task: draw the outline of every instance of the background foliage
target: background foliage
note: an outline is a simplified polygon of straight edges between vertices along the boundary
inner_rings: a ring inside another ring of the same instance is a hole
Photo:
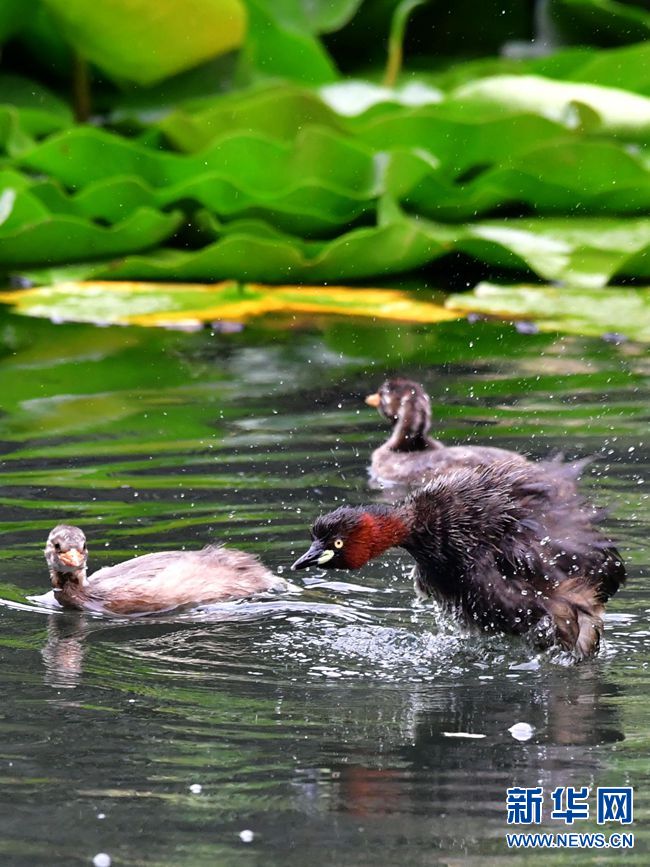
[[[5,0],[0,11],[5,70],[0,80],[0,266],[6,275],[27,273],[36,281],[69,275],[102,279],[211,280],[231,279],[273,282],[366,281],[432,266],[463,273],[459,262],[476,261],[481,274],[501,273],[568,283],[592,290],[615,280],[650,277],[650,173],[646,146],[650,128],[650,45],[645,42],[650,15],[642,5],[611,0],[573,0],[485,2],[400,4],[392,0],[191,0],[112,0],[99,4],[84,0]],[[390,78],[398,69],[401,52],[407,60],[395,82],[382,82],[391,25]],[[73,118],[89,109],[88,123]]]

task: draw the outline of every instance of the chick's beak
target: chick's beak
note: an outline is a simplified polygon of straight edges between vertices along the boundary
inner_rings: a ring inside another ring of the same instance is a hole
[[[325,548],[320,540],[315,540],[310,547],[309,550],[296,560],[291,567],[292,571],[306,568],[312,565],[321,565],[329,561],[334,556],[334,551]]]
[[[84,565],[86,558],[84,552],[74,548],[60,554],[58,560],[64,565],[73,568],[78,568]]]
[[[365,403],[370,406],[375,408],[379,407],[380,403],[380,396],[378,392],[365,396]]]

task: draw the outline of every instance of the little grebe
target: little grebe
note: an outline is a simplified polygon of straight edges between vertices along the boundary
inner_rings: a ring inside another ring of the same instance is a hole
[[[505,461],[527,463],[527,459],[515,452],[495,447],[483,446],[446,446],[440,441],[430,437],[431,411],[429,396],[417,382],[403,378],[392,378],[383,383],[378,392],[367,396],[365,402],[379,411],[393,426],[389,439],[372,453],[370,474],[375,481],[406,486],[422,485],[440,474],[462,467],[480,466]],[[582,463],[566,464],[556,461],[546,461],[539,464],[554,476],[558,488],[573,487],[582,467]]]
[[[56,600],[65,607],[117,615],[142,615],[166,612],[179,608],[219,603],[253,597],[265,593],[289,590],[289,583],[267,570],[255,556],[244,552],[215,545],[196,551],[170,551],[139,556],[114,566],[102,568],[87,578],[87,552],[85,535],[78,527],[60,524],[51,531],[46,544],[45,555]]]
[[[582,659],[595,653],[600,641],[604,604],[625,580],[625,569],[616,548],[594,525],[594,511],[577,494],[558,500],[545,474],[534,465],[497,463],[483,467],[458,469],[442,475],[395,506],[341,507],[315,521],[310,549],[292,565],[297,570],[314,564],[328,568],[355,569],[392,547],[402,547],[416,559],[416,591],[437,598],[448,611],[486,631],[516,634],[531,632],[536,644],[543,647],[556,643]]]

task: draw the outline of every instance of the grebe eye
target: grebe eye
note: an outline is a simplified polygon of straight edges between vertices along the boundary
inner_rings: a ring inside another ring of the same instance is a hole
[[[334,548],[339,549],[343,548],[344,544],[343,540],[339,538],[334,541]]]
[[[55,549],[58,553],[61,549],[61,547],[60,543],[57,542],[53,544]]]

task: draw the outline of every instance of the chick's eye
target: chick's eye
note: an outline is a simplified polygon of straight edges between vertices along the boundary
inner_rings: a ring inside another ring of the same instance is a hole
[[[334,548],[339,549],[343,548],[344,543],[342,539],[338,538],[334,541]]]
[[[53,544],[56,551],[60,551],[61,550],[61,546],[60,543],[57,542]]]

